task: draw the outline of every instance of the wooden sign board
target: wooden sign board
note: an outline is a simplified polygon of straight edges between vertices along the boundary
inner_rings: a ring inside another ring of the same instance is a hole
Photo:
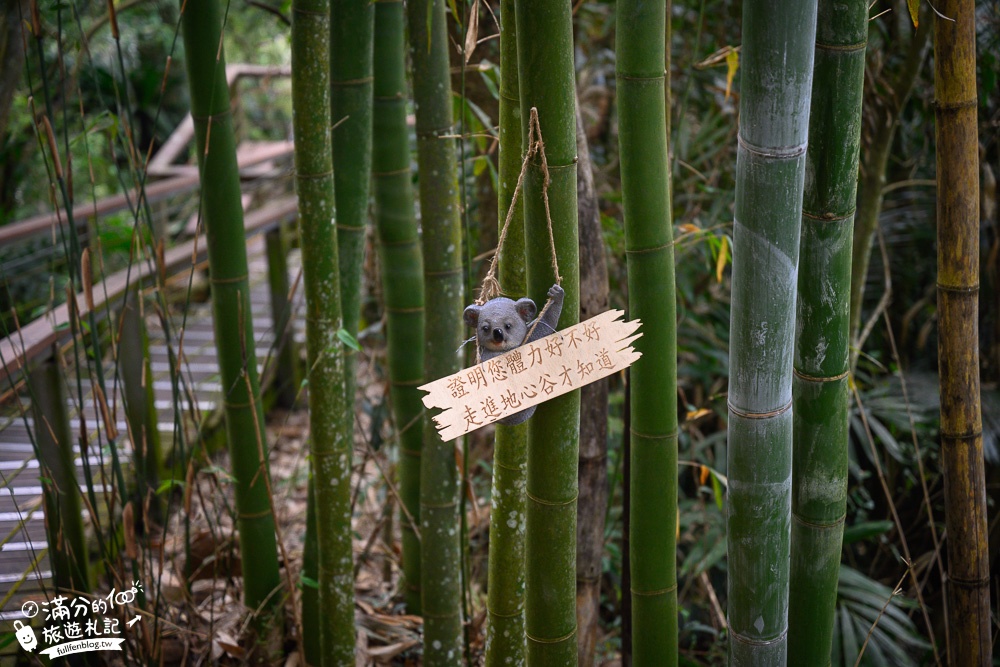
[[[448,441],[531,407],[627,368],[642,355],[630,345],[643,334],[634,334],[641,324],[640,320],[622,321],[623,310],[611,310],[568,328],[519,347],[477,365],[418,387],[428,393],[422,399],[426,408],[443,408],[442,412],[434,417],[442,441]]]

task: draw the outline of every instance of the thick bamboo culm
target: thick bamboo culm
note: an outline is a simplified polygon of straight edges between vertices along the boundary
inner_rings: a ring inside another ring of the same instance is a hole
[[[33,437],[41,472],[46,530],[53,573],[53,581],[57,589],[64,592],[77,591],[90,592],[88,555],[81,512],[80,486],[77,482],[74,460],[73,444],[64,379],[53,349],[52,354],[31,370],[28,381],[31,397],[31,414],[34,421]]]
[[[524,532],[525,502],[524,487],[527,468],[527,423],[510,426],[497,423],[496,427],[490,521],[490,545],[488,557],[488,620],[485,663],[490,667],[503,667],[510,664],[523,664],[526,647],[524,629],[525,536]],[[522,165],[521,118],[518,77],[515,0],[500,0],[500,63],[498,213],[501,229],[507,217]],[[516,300],[527,293],[525,273],[523,203],[519,196],[507,230],[504,244],[497,248],[499,280],[505,296]]]
[[[266,452],[265,427],[254,343],[240,185],[224,55],[221,45],[222,15],[217,0],[183,3],[182,27],[201,182],[201,209],[210,266],[214,326],[222,385],[228,389],[225,404],[226,428],[235,487],[244,582],[244,602],[250,609],[263,610],[257,629],[264,630],[271,610],[280,615],[281,595],[274,594],[280,583],[274,518],[269,496],[268,461],[262,454]]]
[[[861,131],[862,100],[868,20],[866,1],[819,0],[813,85],[800,246],[800,264],[809,270],[799,270],[793,389],[793,452],[791,551],[789,616],[789,664],[825,664],[830,660],[847,495],[849,418],[849,330],[851,259]]]
[[[548,290],[556,280],[548,238],[548,214],[543,196],[548,175],[547,192],[552,232],[565,295],[558,330],[579,322],[579,303],[575,95],[573,52],[572,7],[570,2],[539,2],[518,0],[516,12],[522,143],[526,143],[532,108],[536,108],[547,160],[547,171],[543,170],[540,152],[531,160],[524,180],[523,191],[528,296],[538,304],[544,304]],[[527,507],[525,629],[527,640],[527,662],[532,665],[577,665],[575,592],[576,513],[580,391],[574,391],[539,405],[528,425]]]
[[[635,344],[642,357],[631,366],[629,390],[631,394],[631,511],[630,540],[633,660],[636,667],[677,665],[678,653],[676,551],[677,511],[677,447],[678,443],[675,284],[665,105],[665,61],[666,3],[619,0],[617,15],[617,75],[619,134],[629,293],[629,318],[643,321],[643,336]]]
[[[368,216],[372,146],[373,38],[374,7],[371,0],[330,0],[330,70],[332,139],[339,273],[343,327],[351,336],[357,336],[360,313],[361,283],[365,232]],[[347,410],[353,415],[355,376],[355,351],[348,346],[345,350],[345,367]]]
[[[308,369],[313,503],[314,507],[319,613],[317,627],[320,634],[321,665],[343,667],[354,664],[354,589],[350,490],[353,422],[345,391],[345,353],[337,332],[343,327],[339,279],[337,234],[331,222],[334,212],[334,183],[332,173],[329,70],[330,0],[293,0],[292,13],[292,99],[294,108],[295,160],[304,287],[306,302],[306,337]]]
[[[424,279],[425,317],[424,379],[430,382],[458,371],[462,361],[458,351],[464,338],[463,318],[464,300],[461,223],[458,201],[457,163],[450,78],[449,43],[444,0],[411,0],[407,5],[415,103]],[[424,617],[424,665],[461,665],[463,654],[461,570],[461,537],[458,508],[459,481],[454,442],[442,442],[429,416],[425,419],[420,481],[421,579],[422,613]]]
[[[944,470],[948,565],[949,664],[982,667],[992,664],[992,630],[989,594],[990,572],[981,413],[978,315],[980,235],[976,69],[976,8],[973,0],[946,0],[939,4],[934,26],[938,250],[938,348],[941,394],[941,441]]]
[[[422,383],[424,358],[417,351],[423,350],[424,322],[423,265],[415,216],[406,110],[407,102],[405,43],[405,15],[402,0],[375,0],[375,12],[373,182],[378,249],[387,324],[388,358],[392,406],[399,447],[399,489],[403,506],[400,510],[404,596],[408,614],[420,614],[420,543],[418,532],[420,517],[420,464],[423,439],[421,392],[416,388]]]
[[[792,377],[797,269],[817,10],[815,2],[746,0],[743,5],[743,34],[733,250],[728,443],[728,607],[730,665],[786,665],[792,459]]]

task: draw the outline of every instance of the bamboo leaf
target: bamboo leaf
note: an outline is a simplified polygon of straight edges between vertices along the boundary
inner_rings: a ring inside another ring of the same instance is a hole
[[[912,22],[915,29],[919,26],[919,10],[920,0],[907,0],[907,5],[909,12],[910,17]]]
[[[348,347],[356,351],[361,351],[361,346],[355,337],[345,329],[339,329],[337,332],[338,339]]]
[[[715,499],[716,505],[720,511],[723,509],[724,493],[718,478],[716,474],[711,475],[713,494]]]
[[[727,71],[726,82],[725,98],[728,102],[730,95],[732,83],[739,66],[739,52],[735,49],[731,49],[726,56]]]
[[[156,495],[161,495],[175,488],[183,488],[185,484],[184,480],[174,479],[169,479],[160,483],[155,492]]]
[[[872,538],[882,534],[892,529],[893,525],[892,521],[872,521],[861,523],[845,528],[843,536],[843,544],[848,544]]]
[[[718,284],[722,282],[724,270],[727,263],[728,251],[728,237],[723,236],[717,257],[716,264],[716,276]]]

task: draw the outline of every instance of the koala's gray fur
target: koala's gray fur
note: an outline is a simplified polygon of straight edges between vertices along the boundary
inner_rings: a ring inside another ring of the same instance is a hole
[[[465,309],[463,317],[466,324],[476,330],[476,339],[480,362],[486,361],[515,348],[555,332],[564,300],[565,292],[557,283],[548,290],[549,306],[536,326],[533,319],[537,311],[535,303],[530,298],[522,298],[516,301],[503,297],[494,298],[483,305],[470,305]],[[537,405],[500,419],[499,424],[516,425],[522,423],[532,416]],[[533,326],[530,339],[526,339]]]

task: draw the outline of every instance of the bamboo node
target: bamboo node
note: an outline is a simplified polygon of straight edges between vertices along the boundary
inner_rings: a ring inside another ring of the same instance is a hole
[[[517,467],[508,465],[494,460],[494,467],[498,467],[514,472],[526,472],[526,465]]]
[[[797,524],[811,528],[821,530],[835,529],[840,530],[846,521],[846,512],[836,519],[830,522],[820,523],[808,520],[793,512],[792,514],[792,518]]]
[[[247,273],[242,275],[233,277],[225,278],[216,278],[214,277],[210,278],[210,283],[220,285],[227,284],[234,284],[247,281],[248,277]]]
[[[630,588],[630,592],[634,595],[649,597],[653,597],[666,594],[678,590],[678,585],[676,581],[672,585],[661,589],[650,591],[642,591],[635,588]]]
[[[729,411],[738,416],[749,419],[765,419],[778,416],[791,409],[792,405],[791,399],[787,404],[775,410],[761,413],[743,411],[733,406],[731,402],[727,401]]]
[[[949,576],[947,582],[962,588],[971,589],[983,588],[989,585],[990,581],[990,576],[972,579],[960,578]]]
[[[672,248],[675,242],[673,241],[667,243],[648,248],[634,249],[626,249],[625,251],[626,255],[637,255],[650,253]]]
[[[555,644],[567,641],[576,635],[577,631],[576,626],[570,633],[569,633],[561,637],[549,639],[547,638],[538,638],[533,636],[529,633],[525,631],[525,635],[528,641],[538,644]]]
[[[942,102],[939,100],[935,99],[933,103],[936,111],[946,112],[974,108],[978,107],[978,99],[974,97],[969,99],[952,102]]]
[[[967,441],[965,442],[974,441],[982,438],[982,430],[977,430],[977,431],[960,434],[953,434],[942,431],[941,436],[942,440]]]
[[[852,52],[865,50],[867,46],[867,41],[850,44],[828,44],[817,41],[815,44],[815,48],[819,50],[839,52]]]
[[[758,146],[746,140],[740,131],[737,137],[739,146],[743,148],[752,154],[760,157],[782,159],[787,159],[796,158],[805,154],[807,147],[807,142],[802,143],[794,146],[780,147],[764,147]]]
[[[961,294],[969,294],[978,293],[980,287],[978,282],[972,285],[965,285],[961,286],[955,285],[946,285],[939,282],[937,285],[937,289],[950,293]]]
[[[767,640],[758,640],[746,637],[735,631],[730,627],[731,636],[736,640],[743,644],[754,646],[768,646],[781,643],[787,641],[787,625],[786,627],[779,636],[773,639]]]
[[[578,498],[578,493],[574,495],[571,499],[564,501],[560,501],[554,502],[539,498],[530,492],[525,492],[528,499],[540,505],[552,507],[565,507],[576,503]]]
[[[514,613],[506,614],[500,613],[495,611],[491,608],[488,608],[488,612],[490,617],[501,618],[514,618],[518,616],[524,612],[524,606],[520,605]]]
[[[640,432],[633,428],[630,428],[630,434],[642,438],[652,440],[674,440],[678,438],[679,432],[676,430],[670,433],[664,434],[649,434]]]
[[[821,383],[836,382],[844,379],[848,377],[851,371],[847,370],[834,376],[815,376],[807,374],[793,367],[793,374],[797,377],[805,381]]]

